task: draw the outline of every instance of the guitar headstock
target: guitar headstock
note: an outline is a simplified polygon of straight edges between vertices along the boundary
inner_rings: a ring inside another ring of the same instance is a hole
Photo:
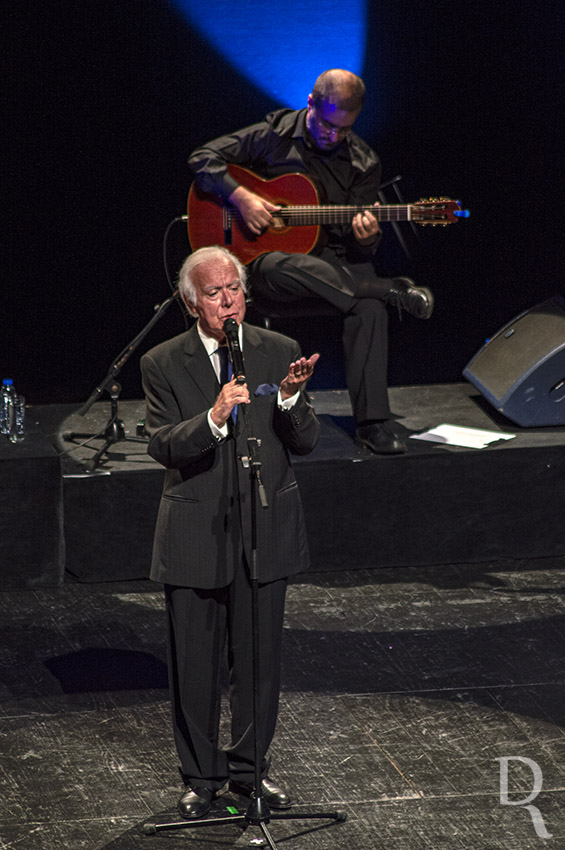
[[[411,220],[422,225],[443,226],[455,222],[460,218],[469,218],[470,212],[461,208],[461,202],[452,200],[448,198],[441,197],[437,198],[421,199],[411,207]]]

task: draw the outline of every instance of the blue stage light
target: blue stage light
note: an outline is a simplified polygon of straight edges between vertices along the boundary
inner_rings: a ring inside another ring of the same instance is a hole
[[[367,0],[303,0],[299,3],[294,0],[202,0],[173,0],[187,19],[233,67],[279,104],[295,108],[302,108],[317,76],[329,67],[342,67],[361,75],[365,55]],[[229,81],[226,81],[226,92],[229,97]]]

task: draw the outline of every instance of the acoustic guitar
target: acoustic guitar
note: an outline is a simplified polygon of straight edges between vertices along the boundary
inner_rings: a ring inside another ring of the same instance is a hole
[[[311,178],[301,173],[293,173],[266,180],[245,168],[231,164],[227,166],[229,173],[239,184],[282,208],[273,214],[273,224],[257,237],[249,231],[237,208],[223,202],[219,196],[201,191],[193,181],[188,198],[188,236],[192,250],[211,245],[222,245],[228,248],[246,265],[265,252],[279,251],[308,254],[314,249],[320,238],[320,227],[325,224],[348,224],[357,213],[368,210],[380,221],[411,221],[423,225],[447,225],[469,215],[469,211],[461,209],[460,202],[441,197],[422,199],[416,203],[372,206],[340,205],[321,205],[317,189]]]

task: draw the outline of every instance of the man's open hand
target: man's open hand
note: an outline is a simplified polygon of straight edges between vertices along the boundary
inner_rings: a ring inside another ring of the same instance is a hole
[[[283,380],[280,385],[281,398],[284,400],[291,397],[296,393],[302,390],[314,371],[314,367],[320,356],[319,353],[315,353],[309,358],[302,357],[298,360],[290,364],[287,376]]]

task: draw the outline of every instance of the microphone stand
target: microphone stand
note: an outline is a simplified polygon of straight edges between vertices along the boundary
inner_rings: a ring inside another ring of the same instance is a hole
[[[250,824],[259,827],[271,850],[278,850],[267,825],[272,820],[305,820],[322,819],[344,822],[348,816],[344,811],[305,813],[271,812],[262,795],[261,765],[265,753],[261,752],[259,729],[260,684],[259,653],[260,646],[257,553],[257,532],[258,526],[257,493],[263,510],[269,507],[265,488],[261,479],[260,439],[251,435],[246,405],[240,405],[237,412],[242,414],[243,428],[247,444],[248,455],[241,457],[243,468],[249,469],[251,524],[251,553],[250,576],[252,611],[252,654],[253,708],[252,712],[254,743],[254,791],[249,805],[245,814],[157,822],[152,819],[146,822],[143,827],[144,834],[152,835],[162,830],[185,829],[198,826],[238,824],[245,830]],[[241,356],[237,343],[241,371],[236,378],[238,383],[246,383]],[[231,337],[226,333],[232,363],[238,358],[234,356]]]
[[[122,441],[139,442],[146,442],[147,438],[143,436],[126,436],[123,421],[119,418],[118,409],[118,402],[121,391],[121,385],[116,379],[126,362],[149,332],[179,295],[178,287],[167,299],[155,308],[155,314],[146,325],[122,351],[110,367],[106,377],[95,389],[87,400],[78,411],[79,415],[84,416],[105,391],[109,393],[111,406],[110,415],[104,430],[94,434],[71,431],[64,431],[62,436],[65,441],[84,440],[74,448],[83,446],[99,437],[104,437],[104,444],[85,465],[88,472],[92,472],[96,469],[102,457],[112,445]]]

